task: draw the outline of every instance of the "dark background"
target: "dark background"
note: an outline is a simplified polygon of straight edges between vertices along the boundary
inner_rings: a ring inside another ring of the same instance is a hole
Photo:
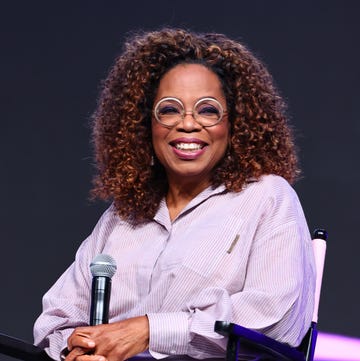
[[[358,261],[360,248],[357,230],[360,220],[358,209],[360,198],[359,183],[360,175],[358,158],[360,129],[358,113],[360,72],[359,23],[360,2],[354,1],[190,1],[21,1],[3,2],[0,6],[1,51],[0,84],[0,162],[1,166],[0,189],[1,290],[0,297],[0,331],[32,341],[32,324],[41,310],[41,297],[71,262],[80,243],[91,231],[107,204],[91,201],[88,196],[93,172],[91,147],[89,143],[89,118],[95,107],[100,82],[106,75],[128,32],[139,29],[151,30],[164,25],[187,27],[193,30],[222,32],[245,43],[265,62],[288,103],[300,150],[303,177],[295,186],[303,205],[311,229],[318,226],[327,227],[330,236],[320,309],[320,330],[360,337],[360,299]]]

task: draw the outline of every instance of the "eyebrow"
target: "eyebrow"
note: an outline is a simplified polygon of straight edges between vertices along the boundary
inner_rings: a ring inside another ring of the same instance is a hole
[[[179,98],[174,96],[168,95],[166,96],[164,96],[159,99],[154,101],[154,105],[155,104],[159,102],[164,99],[171,98],[171,99],[175,99],[179,100],[183,105],[185,103]],[[213,96],[207,96],[205,95],[198,98],[194,101],[194,104],[200,100],[206,98],[212,99],[219,102],[221,104],[219,99]],[[226,99],[224,99],[224,100],[226,104]]]

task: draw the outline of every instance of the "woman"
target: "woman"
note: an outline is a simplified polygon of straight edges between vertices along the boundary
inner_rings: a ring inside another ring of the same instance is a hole
[[[62,351],[68,361],[123,360],[139,354],[159,358],[183,355],[199,359],[222,356],[226,341],[213,331],[215,320],[229,320],[293,345],[299,344],[310,324],[313,305],[314,281],[314,265],[309,234],[302,210],[295,193],[289,185],[298,175],[297,160],[290,131],[286,121],[283,101],[279,96],[265,67],[242,45],[220,34],[197,34],[183,30],[165,29],[135,36],[127,42],[123,53],[117,60],[104,84],[97,111],[94,116],[94,141],[98,172],[93,193],[100,198],[112,200],[112,204],[102,217],[92,233],[79,249],[75,261],[44,297],[42,314],[35,324],[35,342],[45,348],[55,360]],[[89,264],[98,253],[110,254],[116,261],[118,269],[113,279],[109,324],[89,327],[88,322],[91,279]]]

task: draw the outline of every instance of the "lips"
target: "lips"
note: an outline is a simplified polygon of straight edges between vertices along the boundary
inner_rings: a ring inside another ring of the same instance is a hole
[[[205,149],[205,148],[208,144],[198,139],[179,138],[172,141],[169,143],[171,146],[174,152],[180,159],[189,160],[195,159],[199,157],[200,155],[204,153]]]

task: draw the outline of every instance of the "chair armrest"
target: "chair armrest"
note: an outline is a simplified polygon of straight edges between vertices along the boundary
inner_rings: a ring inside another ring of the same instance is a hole
[[[227,354],[227,361],[233,361],[237,360],[238,348],[240,344],[240,351],[244,354],[242,348],[244,347],[251,356],[256,356],[258,360],[267,359],[265,360],[288,361],[304,361],[305,357],[303,353],[293,347],[286,345],[258,332],[254,331],[233,323],[222,321],[215,321],[215,332],[228,337]]]
[[[30,343],[7,335],[0,333],[0,354],[2,354],[13,357],[20,360],[29,361],[55,361],[49,357],[43,349],[34,345]]]

